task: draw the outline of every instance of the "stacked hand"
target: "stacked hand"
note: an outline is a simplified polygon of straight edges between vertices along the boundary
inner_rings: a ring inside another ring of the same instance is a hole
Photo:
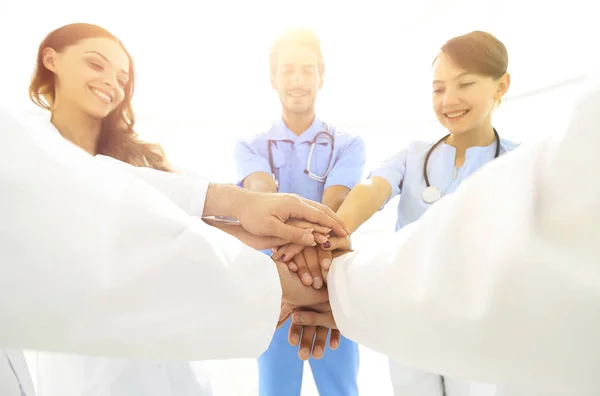
[[[204,220],[209,224],[234,236],[251,247],[258,249],[278,248],[273,257],[276,263],[282,286],[282,307],[278,327],[292,315],[294,324],[290,327],[289,340],[293,346],[299,345],[299,357],[306,361],[311,355],[317,359],[323,356],[328,333],[331,328],[330,347],[335,350],[339,345],[340,334],[336,327],[328,300],[328,292],[326,288],[327,276],[334,250],[339,249],[346,251],[349,247],[348,230],[336,214],[326,206],[292,194],[268,194],[254,193],[231,188],[231,193],[237,196],[230,200],[235,204],[219,204],[220,211],[214,215],[236,217],[240,224],[227,224],[212,220]]]
[[[316,288],[303,284],[298,276],[289,271],[285,263],[276,261],[280,275],[283,293],[281,314],[279,318],[278,327],[282,325],[291,315],[292,321],[289,331],[288,339],[291,345],[299,346],[298,355],[302,360],[306,360],[311,356],[316,359],[322,358],[325,350],[327,337],[331,330],[329,346],[332,350],[337,349],[341,340],[341,335],[336,325],[328,298],[328,292],[326,287],[328,270],[320,269],[320,273],[323,277],[325,287]],[[347,252],[339,250],[332,252],[328,250],[332,257],[337,257]],[[334,243],[341,245],[346,242],[336,240]]]
[[[314,246],[318,243],[326,243],[326,235],[332,234],[344,236],[348,235],[348,230],[336,214],[328,206],[291,194],[256,193],[236,188],[230,188],[226,191],[232,196],[227,202],[220,204],[219,213],[207,213],[223,216],[233,217],[239,220],[239,224],[226,224],[213,220],[204,220],[209,224],[231,234],[248,245],[257,249],[265,249],[287,245],[291,243],[301,246]]]

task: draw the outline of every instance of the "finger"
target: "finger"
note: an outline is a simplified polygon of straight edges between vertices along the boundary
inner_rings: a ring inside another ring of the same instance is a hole
[[[316,243],[321,245],[327,243],[329,236],[329,234],[323,234],[315,232],[313,232],[313,235]]]
[[[304,252],[302,252],[295,256],[293,260],[298,268],[297,272],[300,279],[304,285],[309,286],[313,284],[313,278],[311,275],[304,257]]]
[[[321,273],[321,269],[318,258],[317,249],[316,247],[306,247],[303,252],[304,258],[310,274],[313,280],[312,285],[315,289],[320,289],[323,285],[323,281]]]
[[[287,261],[288,261],[292,259],[298,254],[305,248],[305,246],[296,244],[290,244],[286,250],[285,253],[285,260],[283,258],[282,261]]]
[[[291,323],[288,333],[288,340],[289,344],[293,346],[297,346],[299,344],[301,335],[302,335],[303,326]]]
[[[316,232],[322,234],[329,234],[332,230],[329,228],[318,224],[299,219],[291,218],[286,221],[286,224],[297,227],[305,229],[312,229]]]
[[[317,327],[314,342],[313,341],[312,357],[316,359],[320,359],[324,354],[327,338],[330,329],[323,327]]]
[[[324,250],[320,246],[317,250],[318,257],[318,261],[322,271],[328,271],[330,268],[332,261],[332,255],[331,251]]]
[[[291,272],[297,273],[298,269],[298,268],[294,261],[289,261],[291,262],[287,262],[286,264]]]
[[[339,237],[333,236],[327,239],[329,240],[324,244],[322,245],[322,249],[330,251],[337,250],[349,250],[350,248],[350,238],[348,237]]]
[[[297,311],[292,314],[292,323],[302,325],[315,326],[319,326],[326,327],[332,329],[338,329],[333,316],[332,312],[321,313],[309,311]]]
[[[339,217],[327,206],[298,196],[294,196],[295,198],[300,200],[302,202],[296,202],[295,205],[291,205],[292,209],[289,217],[302,219],[330,228],[336,235],[345,236],[349,234],[349,230],[345,226]]]
[[[271,256],[273,260],[280,261],[286,261],[286,257],[287,258],[285,254],[290,245],[289,243],[282,246],[275,252],[274,252],[272,256]]]
[[[317,328],[312,326],[305,326],[302,330],[302,334],[299,349],[298,355],[301,360],[308,360],[310,357],[312,349],[314,339]]]
[[[329,345],[332,350],[336,350],[339,346],[341,341],[341,335],[340,331],[336,329],[332,329],[331,332],[330,338]]]
[[[312,234],[312,230],[288,225],[276,218],[273,217],[268,220],[264,228],[268,236],[276,237],[292,243],[295,243],[306,246],[314,246],[316,243]]]
[[[248,238],[248,242],[246,244],[251,247],[258,250],[262,250],[280,246],[284,245],[289,242],[283,239],[275,237],[266,237],[252,236],[252,238]],[[244,238],[240,238],[241,241],[244,242]]]

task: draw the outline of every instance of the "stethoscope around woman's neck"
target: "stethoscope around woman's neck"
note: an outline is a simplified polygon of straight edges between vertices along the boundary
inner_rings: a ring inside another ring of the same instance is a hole
[[[436,142],[428,151],[425,158],[423,169],[423,174],[426,185],[426,187],[422,193],[422,198],[425,203],[431,204],[439,200],[442,195],[440,189],[434,186],[431,186],[429,180],[428,176],[427,169],[429,158],[431,154],[437,146],[447,139],[450,135],[450,133]],[[498,157],[500,152],[500,138],[495,128],[493,129],[495,137],[496,147],[494,159]]]

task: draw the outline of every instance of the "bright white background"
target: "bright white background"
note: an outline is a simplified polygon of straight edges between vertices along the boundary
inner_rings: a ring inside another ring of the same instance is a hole
[[[431,139],[441,136],[430,107],[430,66],[437,49],[447,38],[476,29],[487,30],[503,41],[509,50],[512,84],[505,102],[496,113],[494,122],[501,136],[525,142],[562,132],[567,121],[570,102],[581,85],[581,76],[599,63],[597,40],[600,35],[595,2],[584,0],[554,2],[531,0],[411,0],[355,2],[326,0],[286,1],[282,0],[141,2],[108,0],[98,2],[66,0],[42,1],[0,2],[0,104],[22,112],[39,112],[27,99],[27,88],[39,42],[49,31],[64,24],[81,21],[100,24],[121,38],[135,59],[139,78],[134,103],[138,117],[138,132],[145,138],[161,142],[173,162],[222,182],[235,180],[231,149],[235,140],[263,130],[279,115],[278,103],[268,81],[268,48],[277,33],[287,27],[300,26],[314,28],[321,37],[326,65],[325,85],[318,102],[318,114],[327,122],[364,137],[368,154],[367,170],[414,138]],[[253,361],[209,362],[216,395],[253,395],[256,382]],[[362,395],[391,395],[385,358],[366,350],[361,358],[360,382]],[[395,210],[393,203],[362,227],[356,238],[357,247],[393,229]],[[310,375],[305,375],[307,386],[303,394],[316,394]]]

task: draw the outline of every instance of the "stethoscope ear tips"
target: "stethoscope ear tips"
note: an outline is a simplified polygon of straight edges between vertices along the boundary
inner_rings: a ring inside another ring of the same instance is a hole
[[[305,169],[304,172],[305,174],[309,174],[309,173],[308,169]]]

